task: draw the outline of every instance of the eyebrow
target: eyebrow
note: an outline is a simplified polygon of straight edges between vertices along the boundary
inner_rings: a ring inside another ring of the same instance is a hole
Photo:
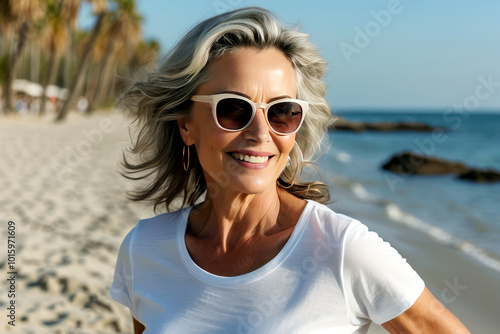
[[[220,94],[227,93],[238,95],[246,98],[250,100],[252,100],[249,96],[243,93],[235,91],[223,91],[216,94]],[[287,95],[283,95],[281,96],[275,97],[270,99],[269,102],[269,103],[274,101],[286,98],[293,98]]]

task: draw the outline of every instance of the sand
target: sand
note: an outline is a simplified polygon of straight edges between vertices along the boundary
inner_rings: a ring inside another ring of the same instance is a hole
[[[31,333],[132,333],[132,323],[128,309],[111,299],[109,295],[118,248],[127,232],[142,218],[155,215],[150,209],[127,200],[124,191],[132,189],[131,183],[117,173],[122,150],[129,144],[128,123],[116,113],[98,113],[88,118],[72,114],[65,123],[55,124],[48,118],[0,118],[0,218],[2,222],[0,249],[6,252],[10,220],[15,229],[15,256],[9,265],[7,255],[0,257],[1,282],[0,303],[1,315],[0,332]],[[436,295],[448,298],[447,306],[461,318],[474,333],[494,333],[500,327],[497,304],[500,300],[499,276],[476,267],[449,249],[431,242],[426,237],[401,226],[375,226],[381,234],[406,256]],[[446,293],[447,284],[456,280],[467,288],[454,295]],[[9,307],[14,300],[15,326],[8,325]],[[15,297],[10,298],[7,291],[12,290],[9,280],[11,271],[15,271],[13,282]],[[345,212],[363,219],[364,207],[359,207],[357,212]],[[380,326],[372,326],[370,334],[384,333]]]
[[[121,152],[128,142],[127,126],[117,114],[100,114],[90,117],[84,117],[72,114],[66,123],[54,125],[49,117],[44,119],[20,118],[0,118],[0,218],[2,222],[1,250],[6,250],[8,220],[15,223],[15,272],[15,298],[8,298],[9,282],[3,277],[10,278],[5,255],[0,258],[2,277],[0,300],[1,317],[0,332],[9,331],[24,333],[132,333],[131,320],[128,310],[109,297],[109,290],[112,280],[118,247],[126,234],[141,217],[153,214],[126,199],[124,191],[131,188],[128,182],[116,172]],[[15,327],[8,324],[6,316],[12,299],[15,303]]]

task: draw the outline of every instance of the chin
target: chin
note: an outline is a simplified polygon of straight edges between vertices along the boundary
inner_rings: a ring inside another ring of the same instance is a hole
[[[222,193],[260,194],[273,189],[276,187],[276,180],[278,176],[274,179],[271,174],[275,174],[271,171],[264,172],[262,171],[252,171],[249,173],[242,173],[241,171],[230,173],[226,171],[222,171],[212,174],[204,173],[207,180],[207,187],[210,193],[215,197]]]
[[[251,180],[243,180],[235,181],[232,185],[232,187],[236,188],[240,193],[245,194],[258,194],[263,193],[269,190],[274,188],[276,184],[276,181],[262,180],[258,180],[255,179]]]

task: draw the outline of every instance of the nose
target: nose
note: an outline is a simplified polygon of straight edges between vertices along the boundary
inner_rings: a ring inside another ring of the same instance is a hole
[[[270,140],[270,130],[265,118],[264,108],[257,106],[256,113],[252,121],[248,127],[244,131],[243,135],[245,139],[257,142],[265,142]]]

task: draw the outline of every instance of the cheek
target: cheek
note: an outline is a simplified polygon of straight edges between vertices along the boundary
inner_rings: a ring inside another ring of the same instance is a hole
[[[207,163],[211,164],[216,163],[221,160],[224,153],[223,151],[226,146],[231,142],[231,138],[228,137],[227,133],[222,133],[222,131],[217,128],[215,129],[211,127],[206,126],[198,129],[196,137],[195,143],[199,158],[202,165]]]
[[[288,162],[288,158],[294,148],[295,144],[295,135],[292,136],[282,137],[277,140],[275,140],[276,145],[278,146],[279,150],[281,153],[279,159],[278,165],[280,166],[280,169],[284,169],[286,166]]]
[[[193,119],[192,126],[191,130],[194,138],[197,149],[201,151],[204,147],[213,145],[218,146],[222,139],[220,138],[221,136],[218,130],[218,127],[214,124],[212,119],[208,117],[208,111],[200,111],[197,118]]]
[[[294,147],[295,143],[295,135],[291,135],[289,136],[285,136],[280,138],[278,142],[279,147],[281,152],[282,152],[285,154],[290,154],[290,153]]]

